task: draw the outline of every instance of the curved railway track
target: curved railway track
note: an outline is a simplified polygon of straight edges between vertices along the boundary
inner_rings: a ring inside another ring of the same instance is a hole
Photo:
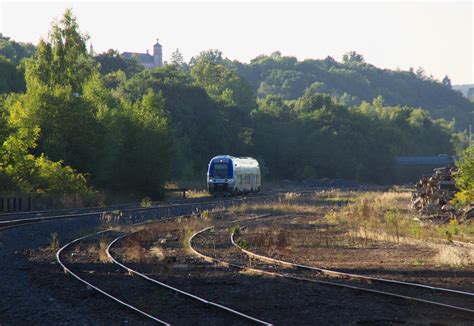
[[[352,274],[292,263],[253,253],[238,246],[234,239],[234,233],[227,237],[227,242],[242,254],[234,253],[230,259],[223,259],[213,256],[207,255],[197,250],[193,244],[193,240],[214,228],[208,227],[194,233],[190,239],[190,247],[194,254],[200,257],[206,261],[216,263],[225,266],[283,278],[345,288],[406,300],[410,302],[416,302],[447,309],[466,315],[470,318],[474,318],[474,293],[434,287],[425,285],[406,282],[376,278],[363,275]],[[399,292],[401,287],[406,288],[415,288],[415,292],[426,291],[421,297],[416,297],[411,294],[405,294]],[[432,300],[433,293],[439,294],[438,299],[444,296],[449,296],[445,300],[451,300],[455,297],[457,304],[450,304]],[[253,259],[251,265],[249,262],[249,257]],[[360,281],[364,282],[364,286],[359,285]],[[332,281],[327,281],[329,276]],[[333,281],[336,277],[338,281]],[[354,281],[359,282],[354,285]],[[378,285],[382,284],[382,288]]]
[[[65,322],[73,323],[78,320],[93,324],[96,320],[106,321],[108,317],[101,307],[102,297],[93,295],[89,297],[94,291],[88,291],[72,278],[61,276],[63,280],[69,279],[67,289],[63,289],[56,277],[58,271],[57,267],[51,264],[48,257],[50,240],[55,233],[63,245],[67,241],[77,238],[82,235],[100,230],[111,225],[125,226],[142,221],[157,221],[166,217],[187,214],[196,214],[204,210],[211,209],[219,205],[223,208],[247,200],[255,202],[258,200],[267,203],[272,203],[291,189],[277,193],[267,194],[258,196],[244,197],[193,203],[187,202],[148,208],[141,208],[126,213],[122,211],[123,217],[110,223],[100,218],[102,213],[97,212],[93,213],[85,212],[73,214],[64,214],[52,213],[47,216],[35,216],[33,221],[23,218],[10,219],[16,225],[0,224],[0,228],[15,227],[11,230],[0,231],[0,267],[3,281],[0,287],[0,292],[5,293],[0,298],[0,323],[13,324],[20,318],[29,324],[56,324]],[[121,308],[110,300],[105,300],[107,309],[113,310],[116,316],[115,321],[120,321],[122,317]],[[304,189],[297,192],[312,194],[319,189]],[[238,306],[239,311],[245,310],[245,306]],[[44,223],[37,223],[42,220],[48,221]],[[75,295],[75,290],[79,291],[79,295]],[[196,293],[208,293],[197,290]],[[174,283],[178,288],[181,283]],[[213,297],[213,302],[220,302]],[[191,287],[188,292],[194,292]]]
[[[79,276],[79,273],[71,270],[62,259],[61,257],[64,251],[73,245],[78,243],[83,240],[87,239],[93,236],[95,236],[109,232],[111,230],[105,230],[75,239],[69,242],[59,249],[56,254],[56,259],[60,265],[63,269],[65,273],[69,274],[84,284],[88,287],[96,291],[118,303],[153,321],[163,325],[170,325],[170,324],[140,309],[139,308],[124,301],[111,293],[104,290],[95,285],[83,278]]]
[[[188,301],[196,302],[200,305],[204,315],[210,314],[210,310],[222,312],[231,317],[225,317],[225,319],[217,319],[223,317],[216,317],[216,320],[206,317],[204,321],[199,320],[200,316],[194,317],[197,319],[192,321],[192,324],[201,324],[205,325],[211,320],[211,324],[222,324],[230,325],[233,324],[249,324],[272,325],[272,324],[248,315],[221,304],[209,301],[201,297],[161,282],[127,266],[119,261],[110,252],[112,246],[122,239],[141,231],[142,230],[121,234],[109,243],[105,251],[111,262],[131,274],[137,275],[142,280],[157,287],[164,289],[172,294],[178,294],[183,298]],[[114,231],[110,229],[90,234],[73,240],[69,242],[59,249],[56,254],[56,259],[65,272],[71,275],[83,284],[125,307],[146,318],[154,322],[164,325],[170,325],[172,324],[138,306],[130,303],[115,293],[116,291],[105,290],[97,285],[92,281],[80,276],[80,272],[72,270],[62,258],[65,251],[87,239],[108,233]],[[189,311],[190,307],[189,302],[179,302],[174,305],[180,307],[185,305]],[[131,225],[135,227],[153,222],[144,222]],[[164,219],[161,221],[171,220],[187,216],[178,216],[172,218]],[[177,301],[175,296],[171,296],[171,299]],[[181,314],[177,310],[176,315]],[[150,297],[149,293],[144,296]],[[121,283],[125,281],[122,278]]]
[[[121,262],[115,257],[110,253],[110,249],[114,244],[122,239],[135,233],[139,232],[141,230],[126,234],[116,238],[112,241],[111,241],[106,249],[107,254],[110,260],[115,264],[119,266],[128,272],[138,276],[154,284],[162,287],[201,303],[206,306],[210,306],[221,310],[225,312],[243,319],[244,320],[256,324],[268,325],[272,325],[272,324],[248,315],[221,304],[206,300],[206,299],[200,296],[184,291],[152,278],[138,271],[127,266]]]

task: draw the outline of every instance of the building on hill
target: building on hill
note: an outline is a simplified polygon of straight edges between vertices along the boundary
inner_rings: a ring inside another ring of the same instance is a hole
[[[152,69],[158,67],[162,67],[163,65],[162,46],[157,39],[156,43],[153,47],[153,55],[149,54],[149,52],[147,49],[146,53],[128,52],[123,52],[122,55],[123,57],[128,59],[135,58],[147,69]]]

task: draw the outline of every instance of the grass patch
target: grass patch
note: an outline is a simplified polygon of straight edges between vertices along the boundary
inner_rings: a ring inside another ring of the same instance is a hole
[[[141,200],[140,207],[143,208],[148,208],[152,207],[152,199],[151,201],[150,197],[145,197]]]
[[[186,192],[186,198],[197,198],[210,197],[210,195],[207,190],[201,190],[191,189],[187,191]]]
[[[239,272],[241,275],[253,277],[258,276],[265,276],[266,274],[262,272],[256,270],[245,268],[247,269],[244,269]]]
[[[57,252],[59,249],[60,244],[59,243],[59,237],[57,232],[54,232],[50,234],[49,243],[49,248],[51,252]]]
[[[237,224],[236,224],[229,229],[229,234],[237,236],[240,235],[240,226],[238,222]]]
[[[244,239],[238,239],[236,242],[236,243],[240,248],[248,250],[250,246],[248,241]]]
[[[104,263],[109,262],[109,258],[106,251],[109,241],[108,238],[103,235],[102,236],[99,242],[99,250],[98,252],[99,260]]]
[[[304,194],[292,192],[285,193],[275,200],[261,203],[245,203],[228,208],[228,211],[235,214],[259,214],[286,215],[290,214],[299,215],[314,215],[320,213],[321,204],[337,205],[346,204],[354,201],[358,193],[354,192],[335,190],[331,190],[327,191],[317,191]]]
[[[236,214],[255,214],[259,215],[263,214],[282,215],[292,214],[299,215],[308,215],[315,214],[320,211],[319,207],[312,205],[291,203],[291,202],[274,202],[270,203],[265,203],[249,204],[245,203],[237,206],[233,206],[228,209],[229,212]]]
[[[474,254],[466,253],[464,249],[445,246],[436,246],[436,243],[445,241],[450,243],[455,237],[470,238],[473,234],[473,220],[469,221],[452,219],[448,224],[439,224],[420,221],[417,214],[409,208],[411,203],[411,192],[394,192],[374,193],[370,192],[362,194],[351,203],[334,212],[327,214],[325,218],[330,223],[337,225],[347,232],[362,238],[389,241],[400,243],[409,243],[417,245],[427,245],[437,250],[438,254],[435,259],[438,263],[459,266],[469,264],[474,261]]]

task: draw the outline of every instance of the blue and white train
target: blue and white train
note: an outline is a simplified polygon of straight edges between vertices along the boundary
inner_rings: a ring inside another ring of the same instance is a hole
[[[235,157],[227,155],[220,155],[211,159],[208,167],[207,178],[207,182],[209,193],[216,195],[219,194],[227,194],[234,195],[251,193],[260,191],[261,183],[261,177],[259,163],[255,159],[248,157]]]

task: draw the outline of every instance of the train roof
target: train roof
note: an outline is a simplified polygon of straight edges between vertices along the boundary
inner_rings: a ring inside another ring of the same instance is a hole
[[[226,161],[230,159],[231,160],[235,163],[233,164],[246,165],[254,165],[258,166],[259,165],[258,161],[251,157],[236,157],[229,155],[220,155],[213,157],[211,160],[211,162],[215,160],[221,160]]]

